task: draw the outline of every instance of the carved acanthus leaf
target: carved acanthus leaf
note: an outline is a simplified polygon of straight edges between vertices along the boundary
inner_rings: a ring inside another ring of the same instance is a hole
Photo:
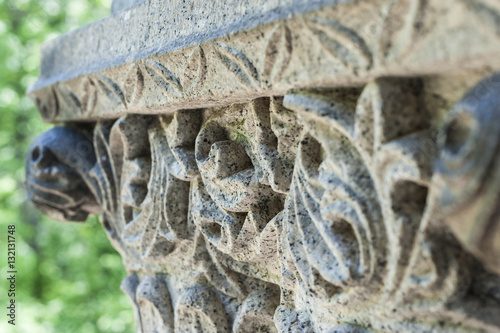
[[[270,87],[275,81],[279,81],[288,67],[293,49],[292,38],[292,34],[289,27],[285,24],[278,24],[274,29],[270,36],[265,50],[264,67],[262,77],[262,83]]]
[[[218,57],[222,64],[232,73],[239,79],[239,81],[248,87],[257,87],[259,82],[259,75],[257,70],[254,65],[243,52],[240,51],[235,48],[225,44],[219,43],[214,43],[213,46]]]
[[[199,89],[204,85],[207,75],[207,61],[205,53],[202,46],[197,46],[191,54],[185,68],[184,72],[184,76],[183,85],[186,92],[187,92]]]
[[[340,61],[343,65],[361,69],[371,69],[373,62],[371,51],[362,37],[354,30],[338,22],[319,18],[314,18],[305,23],[313,34],[332,57]]]
[[[399,331],[497,330],[500,324],[497,314],[500,308],[498,246],[499,228],[497,203],[499,196],[498,153],[500,130],[495,119],[500,104],[497,75],[482,81],[449,112],[441,129],[433,127],[437,117],[430,108],[428,78],[377,78],[363,87],[295,90],[282,97],[267,97],[222,108],[179,110],[170,115],[128,115],[116,120],[105,120],[82,128],[58,127],[44,134],[31,148],[27,161],[27,180],[30,197],[41,210],[59,219],[80,220],[102,210],[101,221],[111,241],[124,258],[130,274],[121,285],[135,307],[139,331],[177,332],[194,331],[232,332]],[[270,80],[286,67],[287,30],[280,24],[270,37],[267,69]],[[252,68],[236,49],[214,44],[229,66],[251,84]],[[130,70],[147,74],[167,91],[181,89],[175,78],[162,68],[150,63]],[[193,50],[191,72],[182,83],[191,86],[199,84],[203,49]],[[122,94],[128,104],[140,99],[140,82],[131,84]],[[332,32],[323,32],[325,22],[313,21],[315,29],[332,38]],[[82,109],[94,103],[91,88]],[[102,83],[112,92],[113,84],[101,78]],[[120,101],[120,91],[115,89],[111,96]],[[388,55],[401,54],[396,49],[388,48]],[[416,8],[405,2],[403,7],[412,12]]]
[[[153,60],[149,60],[144,64],[145,70],[156,85],[163,91],[168,95],[174,95],[180,97],[183,93],[183,88],[178,78],[169,70],[161,64]]]

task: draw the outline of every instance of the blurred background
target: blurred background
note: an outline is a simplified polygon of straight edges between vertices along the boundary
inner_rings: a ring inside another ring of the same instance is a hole
[[[1,249],[0,302],[0,332],[27,332],[31,333],[70,332],[134,332],[133,313],[128,299],[119,289],[120,283],[126,274],[118,254],[110,245],[96,217],[90,217],[85,224],[65,223],[54,221],[40,214],[27,202],[24,187],[24,158],[30,144],[36,136],[52,126],[43,123],[34,105],[25,94],[27,87],[34,83],[38,75],[40,60],[40,47],[43,42],[109,15],[112,0],[0,0],[0,228]],[[7,323],[6,308],[8,303],[7,290],[7,225],[16,225],[16,266],[17,270],[16,293],[17,315],[15,328]]]

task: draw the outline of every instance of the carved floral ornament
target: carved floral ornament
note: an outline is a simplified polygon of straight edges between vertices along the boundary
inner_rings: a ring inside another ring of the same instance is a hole
[[[300,91],[291,91],[283,97],[267,97],[225,107],[178,111],[170,115],[128,115],[116,120],[102,120],[91,126],[57,127],[39,136],[27,157],[27,184],[32,202],[45,213],[62,220],[84,220],[87,215],[101,211],[101,221],[111,241],[124,258],[129,274],[121,286],[133,303],[139,332],[265,332],[496,331],[500,330],[500,226],[498,198],[500,194],[499,156],[500,128],[495,115],[500,107],[499,75],[484,80],[452,108],[440,126],[435,126],[433,107],[424,96],[424,80],[417,78],[379,78],[362,87]],[[486,86],[486,93],[476,93]]]

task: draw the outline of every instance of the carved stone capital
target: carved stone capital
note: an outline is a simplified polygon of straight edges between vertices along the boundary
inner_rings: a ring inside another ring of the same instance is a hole
[[[85,220],[88,214],[100,213],[102,224],[114,247],[119,251],[129,274],[121,288],[130,297],[135,312],[138,332],[451,332],[500,331],[500,80],[496,60],[477,62],[468,60],[476,52],[485,57],[498,46],[487,43],[498,39],[497,4],[492,1],[436,1],[360,1],[339,4],[275,21],[163,54],[149,55],[125,64],[35,89],[33,93],[44,117],[50,120],[85,120],[91,122],[67,124],[44,133],[34,142],[26,161],[26,178],[31,201],[46,214],[63,220]],[[472,37],[467,31],[481,22],[485,28]],[[470,51],[460,48],[461,37],[472,45]],[[376,22],[371,38],[365,32],[370,22]],[[109,20],[117,20],[128,11],[121,11]]]

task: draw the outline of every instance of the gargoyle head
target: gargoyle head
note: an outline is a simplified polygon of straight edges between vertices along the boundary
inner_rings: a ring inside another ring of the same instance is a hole
[[[90,169],[95,165],[96,159],[91,139],[82,133],[68,127],[56,127],[39,136],[32,144],[26,158],[25,166],[26,170],[26,185],[30,201],[41,211],[52,218],[62,221],[85,221],[88,215],[101,212],[101,207],[91,189],[89,174]]]

